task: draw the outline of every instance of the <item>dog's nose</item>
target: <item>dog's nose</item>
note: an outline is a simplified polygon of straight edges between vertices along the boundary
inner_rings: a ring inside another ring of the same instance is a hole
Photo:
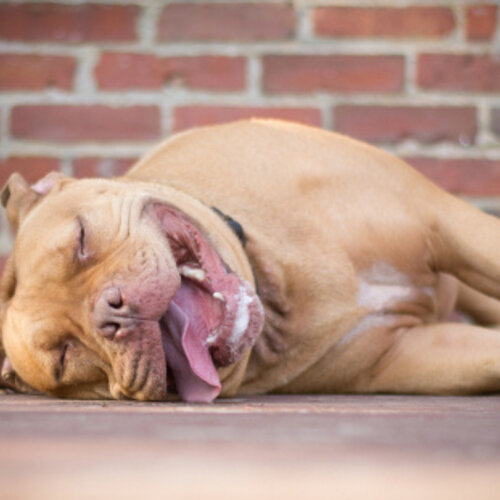
[[[107,304],[107,306],[114,310],[120,309],[123,305],[123,300],[121,290],[117,287],[111,287],[106,289],[102,292],[101,297]]]
[[[134,321],[130,316],[129,308],[125,302],[120,288],[113,286],[103,290],[94,304],[93,317],[95,325],[99,332],[104,336],[110,338],[118,338],[124,336],[130,329]]]

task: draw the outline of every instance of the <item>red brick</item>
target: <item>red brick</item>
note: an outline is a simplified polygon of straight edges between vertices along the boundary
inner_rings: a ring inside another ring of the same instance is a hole
[[[293,35],[295,27],[295,14],[292,6],[288,4],[274,4],[258,3],[246,4],[214,3],[208,4],[186,3],[177,3],[168,5],[163,9],[159,23],[159,40],[166,41],[201,40],[228,41],[272,40],[289,38]]]
[[[315,34],[322,36],[341,37],[390,37],[401,38],[424,37],[439,37],[450,33],[455,27],[454,15],[451,9],[444,7],[421,7],[387,8],[335,7],[317,8],[314,13]]]
[[[269,93],[286,92],[304,93],[318,91],[347,92],[397,92],[402,90],[404,81],[404,58],[399,56],[331,55],[270,55],[263,58],[263,73],[264,89]]]
[[[160,137],[160,115],[158,107],[148,106],[135,106],[116,108],[101,105],[81,106],[47,105],[34,105],[16,106],[12,111],[11,124],[11,133],[16,138],[67,142],[90,141],[109,141],[152,140]]]
[[[454,193],[472,196],[496,196],[500,195],[500,161],[481,159],[448,159],[426,158],[407,158],[406,160],[418,170],[442,187],[447,190]]]
[[[155,89],[160,88],[167,84],[175,84],[179,83],[189,88],[211,90],[242,90],[245,86],[245,59],[241,57],[207,56],[161,58],[151,54],[125,53],[117,53],[105,52],[101,57],[95,71],[96,79],[100,88],[105,89],[121,89],[132,88]]]
[[[137,39],[136,24],[139,8],[132,5],[102,5],[95,3],[85,3],[77,5],[50,3],[2,3],[0,7],[0,38],[10,40],[64,42],[75,43],[91,41],[129,41]]]
[[[11,157],[0,161],[0,190],[4,185],[12,173],[17,172],[21,174],[30,183],[34,183],[41,178],[50,172],[59,169],[59,160],[55,158],[45,157]]]
[[[75,69],[75,59],[71,57],[57,56],[49,56],[22,54],[0,54],[0,90],[41,90],[50,87],[56,87],[62,89],[69,90],[73,88],[73,80]]]
[[[189,106],[176,108],[174,112],[175,122],[174,128],[177,131],[196,126],[201,126],[222,123],[237,120],[255,117],[272,118],[289,120],[317,126],[321,126],[321,118],[319,109],[309,108],[282,108],[244,107],[206,106]]]
[[[375,106],[358,106],[346,105],[337,107],[334,112],[335,127],[337,131],[368,141],[390,143],[412,138],[424,143],[447,141],[473,143],[477,131],[476,112],[475,107],[443,107]]]
[[[466,26],[467,38],[470,40],[490,40],[493,36],[496,29],[497,19],[497,6],[492,4],[485,4],[481,5],[470,5],[466,7]]]
[[[455,54],[421,54],[418,58],[418,83],[422,88],[465,91],[479,91],[492,92],[500,90],[500,58],[491,55]]]
[[[102,176],[104,171],[105,172],[109,170],[112,174],[112,176],[119,176],[124,174],[137,160],[136,158],[108,158],[88,157],[84,157],[73,160],[74,176],[80,178]]]

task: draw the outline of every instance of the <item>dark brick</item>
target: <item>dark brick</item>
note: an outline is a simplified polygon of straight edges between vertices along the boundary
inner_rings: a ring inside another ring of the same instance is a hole
[[[164,41],[178,41],[195,40],[218,41],[246,41],[287,39],[293,35],[295,27],[295,16],[293,7],[289,4],[243,3],[234,4],[228,3],[176,3],[165,6],[162,12],[159,23],[159,40]]]
[[[0,39],[30,41],[45,41],[75,43],[93,41],[131,41],[137,39],[136,22],[139,11],[139,7],[132,5],[106,5],[95,3],[86,3],[77,5],[52,3],[6,3],[0,4]]]
[[[152,106],[135,106],[116,108],[100,105],[86,106],[38,105],[30,106],[16,106],[12,111],[11,130],[12,135],[17,138],[64,142],[93,141],[110,141],[151,140],[160,138],[160,117],[159,108]]]
[[[270,55],[263,58],[263,78],[265,91],[271,93],[304,93],[320,91],[343,92],[397,92],[402,90],[404,81],[404,58],[400,56],[333,55]]]
[[[446,7],[413,7],[393,8],[336,7],[325,7],[317,8],[314,13],[315,34],[322,36],[341,37],[382,37],[405,38],[421,37],[434,38],[449,34],[455,27],[455,22],[452,10]]]
[[[409,138],[413,138],[421,142],[428,143],[440,141],[447,141],[473,143],[477,132],[476,111],[475,107],[447,107],[443,106],[433,107],[424,106],[420,107],[412,106],[358,106],[346,105],[337,107],[334,112],[335,126],[336,130],[367,141],[377,142],[392,143]]]

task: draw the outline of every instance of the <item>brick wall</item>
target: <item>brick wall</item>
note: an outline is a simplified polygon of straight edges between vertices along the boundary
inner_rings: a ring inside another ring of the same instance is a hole
[[[199,124],[215,123],[251,116],[267,116],[285,118],[344,132],[371,142],[403,157],[445,188],[465,196],[484,207],[495,208],[500,191],[500,39],[498,1],[479,2],[468,0],[345,0],[247,1],[97,0],[93,3],[70,1],[0,1],[0,185],[12,171],[20,171],[31,181],[56,168],[76,176],[121,174],[140,155],[167,134]],[[0,256],[7,254],[10,243],[4,219],[0,219]]]

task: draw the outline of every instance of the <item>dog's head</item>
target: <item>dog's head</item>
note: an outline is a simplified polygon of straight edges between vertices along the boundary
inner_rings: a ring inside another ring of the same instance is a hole
[[[171,189],[121,180],[74,180],[53,173],[30,187],[19,174],[13,174],[2,193],[1,199],[17,237],[2,280],[1,311],[2,342],[10,372],[33,388],[56,396],[82,398],[124,397],[142,400],[161,400],[174,391],[187,401],[210,401],[221,391],[220,368],[230,366],[247,357],[250,347],[260,332],[263,322],[263,307],[249,282],[248,265],[234,241],[235,237],[219,216],[199,202]]]

